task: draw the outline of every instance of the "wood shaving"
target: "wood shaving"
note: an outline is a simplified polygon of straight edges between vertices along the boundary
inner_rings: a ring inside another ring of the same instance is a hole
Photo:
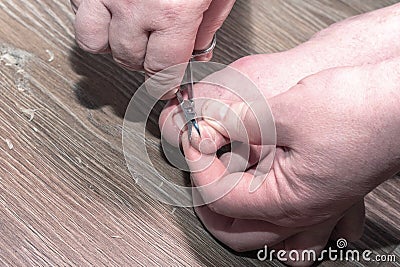
[[[18,91],[23,92],[29,89],[29,82],[30,76],[25,72],[23,68],[25,67],[27,61],[29,61],[32,57],[32,55],[23,50],[17,49],[0,43],[0,62],[7,66],[8,66],[15,70],[15,74],[14,81],[16,87]]]
[[[7,138],[7,139],[4,140],[6,143],[9,149],[12,150],[14,147],[11,140]]]
[[[15,57],[8,53],[6,53],[0,56],[0,61],[3,61],[5,65],[6,66],[10,66],[17,65],[18,61],[17,57]]]
[[[21,108],[21,112],[22,112],[29,117],[29,120],[27,121],[31,122],[34,119],[35,113],[37,110],[38,109],[29,109]]]
[[[46,61],[51,62],[53,61],[55,57],[54,58],[54,53],[51,51],[47,49],[45,50],[48,55],[49,55],[49,59]]]
[[[113,235],[115,236],[111,236],[111,238],[120,239],[122,239],[122,237],[117,235]]]

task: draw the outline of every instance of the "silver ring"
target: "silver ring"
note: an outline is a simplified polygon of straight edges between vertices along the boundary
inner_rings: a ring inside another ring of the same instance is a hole
[[[217,38],[216,39],[216,34],[214,34],[212,41],[209,47],[205,49],[201,50],[194,50],[192,54],[192,58],[194,58],[200,56],[206,55],[212,52],[216,46]]]

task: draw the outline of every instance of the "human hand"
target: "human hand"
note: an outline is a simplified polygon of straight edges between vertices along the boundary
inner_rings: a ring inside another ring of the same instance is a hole
[[[92,53],[106,53],[111,52],[114,60],[124,67],[134,70],[144,70],[149,77],[171,66],[188,62],[194,49],[199,50],[207,48],[212,41],[214,35],[221,26],[228,15],[235,1],[231,0],[181,0],[177,1],[139,0],[71,0],[72,7],[76,13],[75,25],[76,41],[82,49]],[[155,84],[147,84],[149,93],[157,97],[164,95],[164,98],[173,98],[178,86],[182,80],[185,66],[183,64],[181,68],[174,68],[174,71],[163,76],[158,76],[151,81]],[[212,53],[198,58],[203,61],[211,59]]]
[[[362,234],[363,214],[363,197],[380,183],[400,170],[399,126],[400,82],[400,58],[378,64],[325,70],[302,80],[288,91],[269,99],[269,103],[275,116],[278,146],[271,172],[256,167],[264,163],[257,149],[252,149],[251,153],[261,160],[255,164],[251,162],[241,170],[237,169],[238,164],[234,163],[234,170],[228,166],[229,160],[237,157],[233,154],[218,159],[214,154],[199,153],[197,144],[191,145],[184,134],[182,143],[192,174],[193,183],[197,186],[202,186],[215,182],[222,186],[240,177],[240,183],[222,197],[220,186],[195,192],[196,197],[207,203],[209,199],[221,198],[205,206],[196,208],[197,213],[209,231],[233,249],[241,251],[259,248],[266,244],[270,247],[288,250],[313,249],[318,252],[324,247],[334,230],[334,237],[343,237],[349,240],[357,239]],[[258,126],[252,118],[265,119],[264,114],[253,114],[244,103],[236,101],[214,101],[202,104],[201,115],[215,119],[206,121],[216,131],[206,135],[215,139],[217,148],[224,144],[224,140],[230,136],[243,136],[243,129],[247,130],[250,144],[259,145]],[[263,186],[253,193],[248,192],[250,183],[255,176],[267,177]],[[210,166],[204,169],[203,162],[211,162]],[[226,138],[213,138],[219,133]],[[254,108],[255,113],[264,108]],[[240,123],[239,118],[247,118]],[[252,106],[257,106],[257,100]]]
[[[400,31],[400,24],[398,22],[400,3],[374,11],[349,18],[343,21],[333,24],[329,27],[317,33],[308,41],[290,50],[280,53],[255,55],[242,58],[229,66],[242,72],[268,97],[278,94],[287,90],[301,79],[307,76],[328,68],[344,66],[355,66],[369,63],[374,64],[400,55],[400,48],[397,41],[396,33]],[[169,143],[175,146],[179,146],[180,141],[179,137],[182,126],[181,116],[178,101],[171,100],[160,115],[160,125],[163,136]],[[225,90],[208,87],[206,89],[202,87],[195,87],[195,97],[209,97],[218,99],[233,100],[237,98]],[[340,35],[340,42],[337,41]]]
[[[395,45],[396,40],[393,36],[394,28],[398,27],[396,11],[399,6],[390,7],[352,18],[334,25],[317,34],[309,41],[291,50],[281,53],[265,55],[257,55],[243,58],[233,63],[231,67],[237,69],[246,75],[262,92],[266,98],[271,98],[286,91],[304,77],[328,68],[339,66],[348,66],[379,62],[399,55],[398,46]],[[216,237],[237,250],[249,250],[265,245],[277,244],[275,248],[301,248],[301,235],[295,235],[301,229],[291,228],[287,233],[284,227],[258,220],[243,220],[224,216],[210,211],[207,206],[196,208],[198,214],[204,218],[211,218],[205,224]],[[163,136],[169,143],[178,146],[181,137],[185,138],[185,134],[180,133],[184,124],[178,103],[173,99],[165,108],[160,117],[160,126]],[[342,219],[336,224],[332,237],[343,237],[351,241],[361,236],[364,214],[363,202],[361,200],[348,211],[343,213]],[[214,86],[200,84],[195,87],[195,98],[208,98],[230,102],[239,100],[228,91]],[[303,230],[314,242],[316,252],[323,247],[324,241],[331,231],[333,222],[327,222],[326,229],[324,224],[307,231]],[[220,146],[229,142],[224,137],[201,120],[202,140],[198,140],[195,134],[191,145],[197,150],[201,141],[209,136]],[[221,163],[227,162],[233,156],[236,162],[242,157],[234,152],[222,157]],[[298,237],[297,246],[293,239],[283,245],[283,240],[289,236]],[[251,145],[252,154],[255,159],[260,154],[256,146]],[[225,72],[221,71],[215,75],[223,78]],[[341,42],[337,44],[337,36],[341,36]],[[303,248],[311,245],[304,242]],[[359,38],[354,39],[355,32]],[[212,213],[212,217],[206,214]],[[382,21],[383,16],[386,20]]]

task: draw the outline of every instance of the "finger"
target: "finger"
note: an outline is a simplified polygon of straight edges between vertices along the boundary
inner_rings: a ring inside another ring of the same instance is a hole
[[[239,73],[232,68],[227,68],[214,73],[207,77],[205,82],[197,83],[194,87],[194,97],[196,105],[195,106],[197,115],[201,115],[201,107],[198,102],[198,99],[209,99],[233,100],[238,101],[240,98],[236,95],[246,95],[252,99],[256,99],[260,94],[258,89],[254,87],[254,90],[248,90],[250,86],[255,86],[247,78],[243,80],[244,75],[239,75]],[[170,101],[163,110],[160,116],[159,125],[162,130],[163,136],[169,143],[175,146],[179,146],[179,138],[180,128],[173,119],[176,113],[181,111],[181,107],[175,108],[180,104],[176,101]],[[176,117],[178,121],[182,115]],[[226,89],[228,88],[232,88],[232,90]],[[242,92],[239,90],[245,90]]]
[[[186,128],[186,124],[184,115],[180,105],[176,99],[169,101],[161,114],[159,119],[159,123],[162,136],[167,142],[174,146],[178,147],[180,143],[180,140],[182,133]],[[228,143],[224,136],[223,136],[213,128],[209,126],[205,121],[198,120],[201,136],[199,136],[195,130],[192,134],[191,144],[194,148],[207,154],[211,154],[216,152],[220,148]]]
[[[194,148],[182,142],[185,155],[188,165],[192,172],[192,178],[194,183],[198,188],[198,190],[205,202],[214,212],[230,217],[245,219],[259,219],[274,222],[286,219],[286,215],[282,213],[279,204],[275,201],[280,198],[279,194],[285,194],[286,185],[278,194],[277,187],[278,188],[274,170],[267,175],[263,174],[266,178],[263,184],[263,188],[252,192],[249,189],[254,176],[248,173],[235,173],[229,174],[221,161],[213,155],[202,154]],[[208,162],[207,168],[204,168],[204,162]]]
[[[124,12],[118,12],[111,20],[109,35],[109,41],[112,52],[112,55],[115,61],[124,67],[133,70],[142,70],[143,68],[144,61],[148,39],[148,32],[144,30],[138,19],[134,16],[128,15]]]
[[[291,266],[310,266],[313,262],[317,260],[322,251],[328,243],[334,224],[333,222],[328,222],[312,227],[310,230],[304,231],[293,236],[284,241],[284,250],[287,252],[286,255],[287,260],[284,262]]]
[[[310,217],[305,215],[309,205],[307,201],[299,201],[294,208],[289,202],[282,202],[282,196],[295,198],[292,188],[301,186],[288,179],[286,170],[282,168],[288,164],[284,162],[288,156],[281,148],[276,149],[274,162],[272,162],[273,167],[270,172],[255,177],[252,173],[246,172],[229,173],[223,163],[214,155],[201,154],[198,150],[190,146],[186,145],[182,142],[185,156],[189,167],[192,172],[192,179],[204,201],[212,211],[225,216],[243,219],[254,219],[267,221],[282,226],[293,226],[293,224],[300,226],[305,226],[320,222],[322,220],[326,218],[323,215]],[[207,162],[206,168],[204,162]]]
[[[220,159],[226,168],[229,173],[240,172],[244,172],[256,164],[258,165],[254,167],[255,171],[258,167],[258,176],[269,172],[270,164],[268,170],[265,168],[261,168],[262,162],[265,157],[274,154],[270,147],[266,146],[259,146],[251,145],[244,143],[235,142],[231,144],[231,152],[226,153],[221,155]]]
[[[264,98],[263,100],[255,101],[248,103],[241,101],[228,103],[222,101],[212,100],[207,101],[202,105],[201,114],[206,121],[223,135],[232,140],[257,145],[275,145],[275,131],[274,120],[268,106],[268,105]]]
[[[202,121],[198,121],[201,137],[197,134],[192,134],[191,143],[192,146],[196,149],[202,153],[207,154],[213,154],[217,152],[220,148],[227,144],[228,144],[228,140],[213,128],[210,127],[206,122]]]
[[[196,183],[196,176],[193,175],[196,173],[202,173],[206,171],[215,174],[211,177],[208,177],[207,182],[202,184],[205,187],[212,183],[217,181],[222,177],[226,176],[227,172],[225,167],[222,163],[216,156],[216,154],[203,154],[193,147],[190,143],[189,138],[187,134],[182,134],[182,146],[185,156],[187,162],[189,166],[191,173],[192,182],[197,186],[201,186]],[[206,165],[205,166],[205,162],[211,163]],[[201,194],[202,198],[206,195]],[[215,191],[218,189],[216,188],[213,190]],[[203,205],[208,203],[202,203]]]
[[[365,216],[365,210],[364,199],[349,209],[344,216],[338,223],[335,228],[334,232],[331,237],[334,239],[344,238],[348,241],[352,242],[358,240],[362,236],[364,228]]]
[[[257,156],[256,152],[252,158],[257,158],[258,156],[259,161],[253,164],[252,164],[250,169],[248,169],[247,173],[252,173],[254,176],[259,177],[269,172],[272,166],[273,160],[274,162],[276,147],[274,146],[256,146],[259,147],[257,152],[260,154]]]
[[[224,154],[220,156],[220,159],[222,163],[225,167],[229,173],[241,172],[245,172],[249,166],[250,164],[250,160],[251,150],[257,150],[248,144],[236,142],[231,143],[231,151]]]
[[[303,103],[299,104],[299,99],[303,99],[306,94],[307,89],[304,85],[299,83],[288,90],[271,98],[268,99],[268,103],[271,109],[275,122],[277,141],[278,146],[293,148],[296,144],[296,140],[304,134],[297,130],[305,128],[298,124],[304,116],[305,109],[308,109],[308,106]]]
[[[232,249],[239,252],[247,251],[256,249],[266,246],[272,246],[289,237],[299,231],[299,229],[293,228],[287,228],[275,225],[267,222],[254,220],[244,220],[227,217],[213,212],[206,206],[196,207],[195,210],[197,215],[209,232],[219,240]]]
[[[175,97],[175,93],[183,78],[187,64],[193,52],[197,32],[203,18],[203,14],[209,7],[212,1],[206,0],[204,1],[166,1],[165,9],[167,13],[163,14],[164,19],[153,23],[153,30],[149,38],[144,66],[147,76],[152,77],[151,83],[147,83],[147,88],[150,94],[157,98],[161,97],[166,99]],[[154,75],[162,70],[165,70],[158,75]]]
[[[151,95],[159,99],[173,98],[182,80],[189,60],[193,51],[195,36],[198,25],[187,25],[184,30],[169,29],[161,31],[156,31],[152,32],[149,38],[144,64],[144,69],[146,73],[150,78],[146,83],[146,88]]]
[[[109,30],[109,26],[111,19],[110,13],[106,7],[99,1],[83,1],[79,7],[77,12],[74,27],[75,25],[75,37],[78,44],[82,49],[88,52],[93,53],[104,53],[108,51],[109,47],[108,45],[109,41],[108,36]]]
[[[202,50],[208,48],[212,42],[214,35],[218,31],[229,14],[236,0],[220,0],[218,1],[212,1],[207,11],[204,13],[202,22],[199,27],[196,38],[195,46],[195,50]],[[203,61],[207,61],[211,59],[212,53],[202,56],[196,57],[196,60]]]

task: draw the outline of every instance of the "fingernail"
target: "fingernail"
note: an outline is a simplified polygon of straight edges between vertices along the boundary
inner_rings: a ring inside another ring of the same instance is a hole
[[[228,111],[229,107],[223,103],[216,101],[208,101],[205,105],[202,112],[203,112],[203,116],[205,116],[213,119],[218,121],[224,119]]]
[[[216,152],[217,150],[217,146],[214,140],[210,139],[211,138],[201,139],[199,146],[199,151],[204,154],[211,154]]]

